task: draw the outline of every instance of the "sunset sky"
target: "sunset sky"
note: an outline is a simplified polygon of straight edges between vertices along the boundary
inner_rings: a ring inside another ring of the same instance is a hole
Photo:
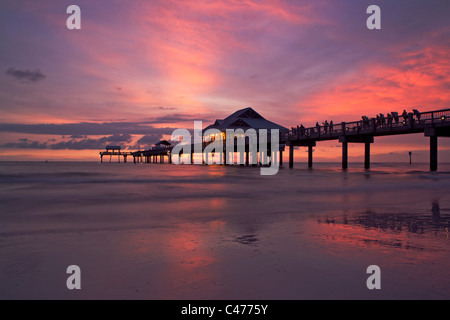
[[[148,147],[163,137],[167,139],[175,128],[193,128],[193,120],[202,120],[205,126],[242,108],[252,107],[264,117],[286,127],[299,125],[312,126],[318,121],[332,120],[336,122],[359,120],[362,115],[372,117],[379,113],[417,109],[424,111],[450,108],[450,1],[446,0],[221,0],[178,0],[91,1],[1,0],[0,9],[0,160],[99,160],[98,151],[108,144],[120,144],[132,150]],[[374,161],[408,161],[408,151],[413,151],[418,161],[428,161],[428,140],[419,135],[377,138],[372,148]],[[340,160],[339,142],[318,143],[315,156],[318,160]],[[370,30],[366,27],[367,7],[373,4],[380,6],[382,30]],[[71,3],[81,7],[81,30],[68,30],[66,9]],[[440,138],[439,161],[450,161],[450,139]],[[363,145],[350,147],[350,159],[363,155]],[[301,149],[296,152],[296,160],[306,159],[306,153]]]

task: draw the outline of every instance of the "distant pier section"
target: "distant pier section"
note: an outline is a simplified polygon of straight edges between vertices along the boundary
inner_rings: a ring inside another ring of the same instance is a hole
[[[121,151],[121,146],[108,145],[107,147],[106,145],[106,151],[101,151],[100,154],[100,162],[103,163],[103,159],[106,155],[107,158],[109,155],[109,162],[112,162],[112,158],[113,158],[117,157],[119,164],[120,162],[120,158],[123,157],[123,162],[127,163],[127,157],[133,154],[131,153],[133,152],[125,152]]]
[[[131,152],[125,152],[121,151],[121,146],[111,146],[113,145],[106,146],[106,151],[100,151],[100,162],[103,163],[103,158],[109,156],[109,162],[111,163],[113,158],[117,157],[117,162],[121,163],[120,159],[123,158],[123,162],[127,164],[128,157],[133,157],[133,162],[136,163],[140,162],[151,163],[164,163],[164,158],[167,157],[168,159],[168,163],[171,163],[171,159],[170,152],[172,149],[171,143],[165,140],[163,140],[157,143],[156,143],[154,147],[148,150],[142,150]]]
[[[173,148],[170,142],[166,140],[162,140],[157,143],[151,149],[147,150],[132,152],[133,160],[134,163],[142,162],[149,163],[165,163],[165,159],[167,158],[167,163],[172,164],[171,152]]]

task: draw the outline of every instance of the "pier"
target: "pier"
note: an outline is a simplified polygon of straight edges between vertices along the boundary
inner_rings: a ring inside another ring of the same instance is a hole
[[[409,113],[405,111],[401,114],[394,112],[385,115],[381,114],[373,118],[363,117],[358,121],[335,123],[331,122],[306,128],[301,125],[290,129],[285,128],[265,119],[251,108],[247,108],[235,112],[230,116],[222,120],[218,120],[213,124],[203,129],[204,136],[200,147],[191,143],[189,163],[194,164],[194,154],[199,151],[203,154],[208,145],[219,139],[222,140],[222,150],[214,150],[211,155],[219,154],[220,158],[219,164],[230,165],[235,164],[234,155],[237,154],[237,163],[241,165],[267,165],[273,161],[279,160],[279,165],[283,165],[283,153],[285,146],[289,147],[289,168],[294,168],[294,148],[299,147],[308,147],[308,166],[313,168],[313,152],[318,143],[322,141],[338,140],[342,147],[342,169],[348,169],[349,143],[355,143],[364,144],[364,168],[370,169],[370,158],[371,146],[375,141],[375,137],[422,133],[429,138],[430,144],[429,150],[430,156],[430,171],[438,171],[438,137],[450,137],[450,109],[422,112],[415,110]],[[109,156],[109,163],[113,157],[117,157],[119,163],[121,156],[126,164],[128,156],[133,156],[133,163],[166,163],[172,164],[172,146],[170,142],[162,140],[149,150],[142,150],[131,152],[122,152],[120,146],[108,146],[105,151],[100,152],[100,159],[102,163],[104,156]],[[259,130],[263,129],[267,130],[276,129],[280,130],[279,150],[272,150],[270,144],[264,149],[260,149],[258,145],[254,146],[246,138],[244,148],[239,150],[235,144],[233,150],[227,150],[226,145],[226,129]],[[207,153],[198,164],[207,164],[209,154]]]
[[[100,156],[100,162],[103,163],[103,156],[109,156],[109,161],[111,164],[113,156],[118,158],[117,162],[120,163],[120,158],[123,158],[123,162],[127,163],[128,156],[133,157],[133,161],[135,164],[140,162],[151,163],[163,163],[166,156],[168,159],[168,163],[172,163],[171,158],[170,152],[173,148],[170,143],[165,140],[162,140],[156,144],[152,149],[146,150],[142,150],[131,152],[122,152],[120,146],[106,146],[106,151],[99,152]]]
[[[148,150],[138,151],[130,153],[133,157],[133,162],[136,163],[140,162],[151,163],[165,163],[165,159],[167,156],[168,163],[171,164],[172,162],[171,151],[173,147],[170,142],[165,140],[159,141],[161,142],[156,143],[154,147]]]
[[[131,153],[133,152],[125,152],[121,151],[121,147],[119,146],[113,146],[109,145],[111,146],[106,146],[106,151],[104,151],[100,152],[100,162],[103,163],[103,157],[105,156],[109,156],[109,162],[111,163],[113,157],[117,157],[117,160],[120,164],[120,158],[123,158],[123,162],[127,164],[127,157],[133,154]]]
[[[343,122],[336,124],[331,122],[324,125],[317,125],[314,127],[305,128],[302,126],[293,127],[286,138],[289,149],[289,167],[293,169],[294,163],[294,147],[308,147],[308,166],[313,167],[313,149],[319,141],[338,140],[342,145],[342,169],[348,169],[348,143],[357,143],[364,144],[365,148],[364,159],[364,168],[370,169],[370,148],[372,144],[377,136],[388,136],[405,134],[422,133],[430,139],[430,171],[436,171],[438,167],[438,137],[450,137],[450,109],[434,111],[426,112],[404,112],[400,115],[395,112],[386,116],[381,115],[374,118],[370,118],[363,116],[362,120],[350,122]]]

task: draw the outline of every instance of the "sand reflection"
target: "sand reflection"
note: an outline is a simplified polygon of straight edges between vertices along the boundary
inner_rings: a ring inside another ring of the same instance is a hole
[[[148,272],[151,277],[151,283],[158,283],[158,290],[149,292],[149,298],[166,299],[179,299],[191,296],[197,298],[208,298],[217,294],[217,286],[221,284],[217,266],[220,262],[220,258],[214,249],[212,238],[222,231],[226,224],[221,220],[213,220],[205,223],[185,222],[169,229],[165,228],[152,230],[142,229],[128,234],[128,239],[122,244],[123,254],[149,268]]]
[[[308,221],[308,228],[312,237],[322,250],[326,250],[329,254],[348,257],[356,253],[361,253],[373,255],[382,255],[389,258],[391,263],[396,262],[413,262],[441,259],[446,257],[449,249],[448,232],[448,224],[450,217],[448,213],[442,214],[438,202],[433,202],[430,211],[422,214],[398,213],[391,213],[367,211],[363,213],[355,214],[348,213],[340,215],[319,217],[316,221]]]

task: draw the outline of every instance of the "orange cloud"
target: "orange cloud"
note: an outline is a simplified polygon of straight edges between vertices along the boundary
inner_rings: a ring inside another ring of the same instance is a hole
[[[393,111],[401,111],[406,108],[409,112],[413,107],[423,111],[428,111],[437,109],[448,108],[450,99],[449,83],[447,79],[450,74],[449,50],[445,47],[435,46],[426,48],[416,52],[399,53],[395,60],[400,62],[396,65],[379,62],[370,64],[350,74],[337,79],[333,79],[333,84],[326,86],[321,90],[309,96],[306,100],[301,102],[302,105],[309,106],[312,111],[308,115],[308,121],[331,119],[341,121],[350,121],[359,120],[360,115],[374,116],[380,113],[387,113]]]

